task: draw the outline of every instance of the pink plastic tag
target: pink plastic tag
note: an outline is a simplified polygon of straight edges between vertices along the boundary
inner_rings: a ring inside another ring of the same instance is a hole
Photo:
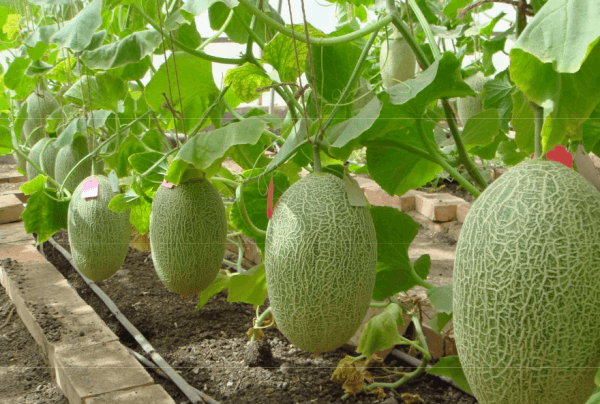
[[[164,179],[161,185],[167,188],[172,189],[174,186],[175,185],[165,180]]]
[[[96,179],[92,178],[90,179],[85,181],[83,185],[81,195],[82,199],[86,199],[95,198],[98,196],[98,182]]]
[[[555,161],[560,163],[570,168],[573,168],[573,157],[571,153],[567,151],[565,147],[561,145],[557,145],[554,149],[546,153],[547,160]],[[533,153],[531,156],[532,160],[535,157]]]

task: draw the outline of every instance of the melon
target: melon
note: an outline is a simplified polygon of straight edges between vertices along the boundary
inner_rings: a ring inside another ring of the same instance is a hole
[[[129,221],[129,211],[118,213],[109,209],[108,204],[117,193],[113,191],[108,178],[104,176],[90,176],[78,185],[73,194],[68,209],[68,231],[71,254],[76,266],[87,279],[96,282],[107,279],[120,269],[127,255],[131,234],[131,225]],[[98,196],[94,198],[82,199],[82,190],[84,183],[89,179],[95,179],[98,183]]]
[[[481,71],[463,80],[477,93],[477,97],[466,97],[457,99],[457,110],[459,119],[462,126],[466,125],[469,118],[482,112],[483,112],[483,107],[481,99],[481,94],[484,85],[488,80]]]
[[[34,91],[26,98],[27,120],[24,122],[21,135],[22,143],[24,143],[28,137],[29,138],[28,145],[31,146],[35,145],[40,139],[44,138],[45,134],[46,118],[53,112],[60,107],[60,105],[54,96],[49,91]]]
[[[195,179],[170,188],[159,186],[153,200],[150,217],[150,241],[153,261],[157,274],[165,286],[173,292],[183,295],[197,294],[208,287],[216,277],[221,267],[225,252],[227,238],[227,221],[225,208],[220,194],[207,179]]]
[[[55,179],[60,185],[63,182],[68,174],[75,165],[88,154],[87,143],[85,137],[79,136],[74,139],[72,144],[61,148],[57,154],[55,166]],[[67,180],[64,187],[65,188],[72,192],[81,182],[85,178],[91,174],[91,159],[86,159]]]
[[[265,251],[265,263],[267,286],[270,304],[277,326],[290,342],[302,350],[317,353],[333,350],[350,340],[360,326],[370,305],[376,277],[377,243],[375,228],[369,209],[365,206],[352,206],[349,201],[344,181],[330,173],[312,173],[294,184],[280,197],[267,228]]]
[[[462,228],[456,251],[453,286],[454,332],[459,358],[470,386],[480,404],[585,404],[595,388],[594,378],[600,362],[600,257],[600,192],[579,174],[557,162],[532,160],[522,163],[510,169],[487,188],[473,204]]]
[[[398,33],[383,40],[380,51],[380,71],[383,81],[384,88],[389,88],[407,80],[414,78],[416,69],[416,58],[412,50],[406,40]]]
[[[34,145],[31,150],[28,157],[45,171],[50,177],[54,178],[55,164],[56,158],[58,151],[53,144],[56,139],[43,138]],[[26,163],[28,180],[31,180],[40,174],[30,163]],[[43,157],[41,153],[45,146]]]
[[[359,110],[363,108],[374,98],[374,94],[370,82],[365,79],[366,78],[361,77],[357,86],[357,90],[355,96],[354,106],[354,110]]]

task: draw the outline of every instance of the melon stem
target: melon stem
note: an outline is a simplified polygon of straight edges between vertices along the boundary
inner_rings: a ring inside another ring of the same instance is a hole
[[[545,159],[545,153],[543,152],[542,135],[542,130],[544,122],[543,108],[535,103],[530,102],[534,115],[535,133],[534,137],[535,143],[535,150],[534,159]]]
[[[263,322],[271,315],[272,311],[271,307],[269,306],[256,320],[255,324],[253,328],[259,328],[261,327]],[[251,338],[251,342],[254,342],[256,339],[256,333],[253,333]]]

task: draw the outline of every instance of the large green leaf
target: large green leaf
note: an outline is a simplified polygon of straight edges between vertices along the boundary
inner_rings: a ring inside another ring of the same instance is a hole
[[[432,306],[437,312],[441,312],[447,314],[452,314],[453,311],[452,306],[452,297],[453,285],[443,285],[428,290],[427,293],[428,299]]]
[[[183,145],[175,158],[174,163],[178,162],[182,162],[190,164],[203,171],[208,169],[219,160],[223,158],[230,148],[237,145],[254,144],[258,142],[267,126],[264,120],[254,117],[238,122],[230,124],[222,128],[207,132],[200,133],[192,138]],[[180,164],[171,164],[167,173],[167,180],[175,184],[179,183],[185,167]]]
[[[244,44],[247,42],[249,36],[244,25],[250,26],[253,16],[254,15],[242,5],[237,5],[235,8],[235,13],[231,21],[225,30],[225,32],[230,40],[237,43]],[[217,30],[221,28],[225,22],[234,4],[239,2],[230,0],[226,1],[216,2],[210,0],[205,3],[211,3],[209,10],[209,16],[210,26],[213,30]],[[265,34],[266,30],[265,23],[261,20],[257,20],[255,25],[254,32],[262,41],[266,41],[267,38]],[[270,6],[268,2],[264,3],[265,12],[268,16],[283,25],[284,22],[276,11]],[[256,6],[258,6],[258,0],[250,0]]]
[[[448,357],[439,358],[441,359],[426,372],[429,374],[435,374],[449,377],[463,390],[472,395],[472,391],[469,385],[463,370],[458,356],[448,356]]]
[[[422,186],[434,179],[436,175],[442,171],[442,167],[411,152],[405,150],[400,147],[403,143],[426,151],[416,128],[412,127],[390,132],[374,141],[386,142],[379,145],[369,143],[367,150],[367,165],[371,176],[389,195],[402,195],[409,190]],[[431,124],[427,122],[423,126],[427,136],[433,143],[433,129]],[[395,143],[399,144],[398,147],[391,147]]]
[[[227,301],[230,302],[241,302],[251,304],[255,306],[261,306],[265,301],[267,294],[266,274],[264,264],[259,264],[243,273],[237,273],[230,277]]]
[[[4,83],[7,88],[15,91],[17,95],[16,99],[23,99],[27,97],[35,86],[34,80],[25,74],[25,72],[30,64],[30,60],[22,57],[18,57],[12,61],[5,74],[3,79]]]
[[[262,61],[269,64],[274,67],[279,74],[281,82],[295,82],[299,75],[304,73],[308,50],[305,43],[297,41],[295,50],[293,41],[287,36],[279,33],[265,46]],[[298,55],[298,59],[296,59],[296,50]]]
[[[365,107],[360,110],[356,117],[344,121],[331,127],[328,132],[327,137],[333,148],[342,148],[357,139],[366,131],[370,129],[379,117],[383,106],[382,102],[377,98],[373,98]]]
[[[414,286],[415,282],[410,274],[411,264],[408,253],[409,246],[418,233],[419,225],[408,215],[392,207],[372,207],[370,211],[375,225],[378,247],[376,284],[373,294],[373,300],[381,301],[398,292],[407,290]],[[426,278],[430,268],[426,268],[426,273],[418,273],[422,278]]]
[[[129,134],[118,147],[118,152],[114,154],[110,157],[105,159],[108,167],[115,170],[119,178],[127,176],[129,171],[131,168],[131,164],[129,160],[129,157],[135,154],[144,152],[145,150],[140,140],[136,136]]]
[[[149,227],[151,206],[151,202],[136,194],[134,190],[128,189],[125,193],[117,194],[110,202],[108,208],[118,213],[121,213],[131,209],[130,214],[130,223],[135,226],[137,233],[144,234],[149,231]],[[146,189],[146,193],[149,197],[153,196],[151,191]]]
[[[93,76],[84,76],[74,83],[64,95],[65,99],[77,105],[81,106],[85,104],[89,108],[91,103],[92,109],[104,109],[117,112],[119,109],[119,102],[125,99],[128,93],[126,85],[123,80],[108,73],[103,72]]]
[[[140,174],[144,173],[151,168],[165,155],[162,153],[152,151],[154,152],[143,152],[130,155],[128,159],[133,170]],[[166,173],[168,166],[167,162],[163,161],[146,176],[147,180],[161,183]]]
[[[227,288],[230,278],[223,272],[225,271],[220,271],[215,278],[211,284],[204,290],[199,293],[199,298],[196,310],[200,310],[210,299],[213,296],[219,293],[223,290]]]
[[[516,144],[520,150],[529,153],[533,153],[535,149],[535,142],[534,138],[535,130],[534,115],[531,107],[521,91],[517,91],[512,94],[512,102],[513,106],[512,117],[512,124],[516,134],[515,137]]]
[[[493,142],[496,136],[499,132],[500,121],[498,111],[497,109],[489,109],[469,118],[462,133],[463,142],[467,146],[485,146]]]
[[[590,52],[578,71],[574,73],[559,73],[554,70],[552,63],[543,63],[534,56],[519,49],[512,49],[511,54],[511,77],[515,83],[523,92],[528,99],[544,108],[545,119],[542,131],[542,143],[544,152],[551,150],[557,145],[563,142],[565,136],[569,136],[574,140],[581,140],[577,135],[577,129],[589,116],[595,107],[600,101],[600,92],[596,90],[600,87],[600,72],[597,68],[600,64],[600,44],[597,44]]]
[[[56,34],[59,30],[58,24],[51,25],[45,26],[40,27],[34,31],[25,39],[24,44],[29,47],[32,48],[36,47],[39,42],[49,45],[51,41],[52,36]]]
[[[25,229],[27,233],[37,233],[38,236],[37,243],[41,243],[46,241],[55,234],[58,230],[67,229],[67,216],[69,201],[59,201],[55,190],[51,189],[39,190],[32,192],[27,202],[27,206],[21,216],[24,222]],[[37,182],[41,183],[42,189],[45,182],[45,176],[40,175]]]
[[[389,93],[385,92],[382,92],[376,96],[382,102],[382,107],[376,120],[361,136],[361,140],[370,140],[382,136],[391,131],[399,130],[415,124],[415,119],[403,106],[392,104],[389,100]]]
[[[561,73],[577,73],[600,37],[600,25],[597,18],[600,14],[600,2],[596,1],[566,0],[549,0],[528,24],[513,46],[513,50],[520,50],[534,56],[539,62],[551,64],[555,71]]]
[[[589,119],[585,121],[582,126],[583,136],[583,141],[585,150],[592,151],[596,154],[600,139],[600,105],[598,105],[592,113]]]
[[[167,64],[163,64],[152,78],[146,87],[145,95],[148,103],[154,111],[160,112],[163,116],[171,118],[171,112],[163,107],[165,100],[163,93],[167,94],[168,98],[173,100],[173,107],[183,114],[184,120],[178,119],[177,124],[179,130],[183,132],[183,120],[187,131],[191,130],[201,118],[205,112],[219,96],[219,90],[213,80],[212,67],[210,62],[182,52],[177,52],[168,58],[168,76],[167,72]],[[177,69],[177,76],[175,72],[175,65]]]
[[[102,24],[102,0],[95,0],[88,5],[72,19],[64,24],[62,28],[55,34],[51,37],[51,42],[56,44],[60,47],[66,47],[76,52],[83,51],[90,43],[95,32]]]
[[[239,67],[228,70],[224,81],[242,102],[249,103],[259,98],[260,94],[256,89],[267,86],[273,82],[266,72],[255,65],[250,63],[246,63]]]
[[[225,4],[230,8],[238,6],[239,2],[236,0],[185,0],[182,9],[187,12],[194,15],[201,15],[211,7],[214,3],[221,2]]]
[[[451,52],[445,52],[441,59],[437,60],[426,70],[415,78],[396,85],[386,90],[390,95],[389,99],[392,104],[401,105],[415,118],[420,118],[428,105],[437,99],[444,98],[475,96],[475,94],[469,85],[462,80],[460,65],[460,60]]]
[[[337,101],[348,82],[357,63],[361,54],[361,49],[356,45],[352,43],[347,43],[334,46],[323,46],[313,45],[312,48],[313,61],[315,70],[315,83],[311,83],[313,86],[324,99],[330,102]],[[310,71],[309,62],[307,59],[305,68],[308,73]],[[312,82],[312,75],[306,74]]]
[[[484,109],[496,108],[498,111],[500,118],[501,129],[507,134],[509,130],[509,123],[511,119],[513,106],[511,95],[515,88],[509,80],[507,74],[501,79],[497,79],[489,80],[483,85],[483,89],[481,95],[482,102]]]
[[[89,68],[94,69],[108,70],[123,66],[132,63],[138,63],[145,57],[151,54],[161,41],[161,36],[156,30],[148,30],[133,33],[114,43],[102,46],[92,51],[86,51],[81,55],[81,59]]]
[[[402,311],[399,305],[392,303],[381,313],[370,319],[361,333],[356,352],[365,355],[368,359],[376,352],[382,351],[405,342],[398,332],[398,328],[403,325]]]

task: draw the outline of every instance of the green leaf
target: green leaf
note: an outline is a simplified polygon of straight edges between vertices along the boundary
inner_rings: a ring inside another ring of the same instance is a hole
[[[13,149],[12,139],[11,132],[6,126],[0,126],[0,148],[9,149]]]
[[[369,358],[375,353],[405,342],[398,332],[398,328],[403,325],[402,312],[398,305],[392,303],[381,313],[371,318],[364,328],[361,334],[356,351]]]
[[[267,217],[267,191],[269,178],[249,183],[244,190],[244,201],[246,210],[252,223],[258,228],[266,231],[269,220]],[[238,203],[235,203],[232,207],[229,217],[230,223],[237,229],[241,231],[248,237],[253,237],[260,250],[264,252],[265,237],[252,231],[243,221]],[[274,206],[290,184],[285,174],[274,170],[272,177],[274,185],[273,202]]]
[[[25,72],[26,75],[30,77],[34,77],[38,75],[42,75],[51,70],[54,66],[39,60],[34,60],[28,67],[26,71]]]
[[[455,19],[457,16],[459,10],[466,7],[467,6],[471,3],[471,0],[451,0],[445,7],[443,11],[443,12],[447,17],[451,19]]]
[[[213,30],[217,30],[221,28],[226,20],[232,8],[235,7],[235,13],[229,25],[226,27],[225,32],[230,40],[237,43],[244,44],[247,42],[249,36],[242,21],[244,21],[247,26],[251,25],[253,14],[241,5],[237,5],[238,2],[229,0],[220,2],[208,1],[212,3],[209,10],[209,18],[210,26]],[[262,41],[266,41],[266,29],[265,25],[261,20],[257,20],[255,24],[254,32]],[[266,2],[264,5],[264,12],[271,18],[284,25],[284,22],[276,11]],[[256,6],[258,6],[258,0],[249,0]]]
[[[229,278],[228,302],[239,302],[251,304],[255,306],[261,306],[264,302],[267,295],[266,273],[264,264],[259,264],[245,272],[235,274]]]
[[[508,140],[500,143],[498,147],[498,151],[499,155],[504,163],[510,166],[515,165],[522,161],[530,155],[528,154],[517,150],[517,143],[513,140]]]
[[[437,99],[444,98],[475,96],[475,94],[471,87],[462,80],[460,65],[460,60],[451,52],[445,52],[441,59],[437,60],[426,70],[414,79],[411,79],[385,90],[391,95],[389,99],[392,104],[403,105],[411,115],[416,118],[420,118],[428,105]]]
[[[146,152],[140,141],[136,136],[129,134],[119,146],[118,152],[110,157],[106,158],[105,161],[108,167],[115,170],[119,178],[127,176],[131,165],[129,161],[129,157],[137,153]]]
[[[452,319],[452,315],[447,314],[439,312],[441,313],[436,313],[430,318],[429,325],[432,330],[433,331],[438,334],[441,334],[444,328]]]
[[[135,226],[137,233],[144,234],[149,231],[150,214],[151,208],[151,203],[138,195],[131,188],[124,193],[116,195],[109,203],[109,209],[119,213],[126,211],[127,209],[131,209],[130,216],[130,223]],[[146,191],[147,195],[150,192]]]
[[[102,46],[92,51],[86,51],[82,53],[81,59],[89,68],[94,69],[108,70],[124,66],[128,64],[140,62],[145,57],[151,54],[161,41],[161,36],[156,30],[148,30],[133,33],[114,43]]]
[[[186,129],[191,130],[217,98],[219,94],[219,90],[214,82],[211,62],[196,57],[183,52],[177,52],[169,57],[168,62],[169,73],[167,76],[167,64],[163,64],[152,78],[146,87],[145,96],[147,102],[153,110],[171,119],[171,112],[161,106],[166,101],[162,93],[172,94],[173,106],[178,111],[182,112]],[[179,83],[181,98],[178,91],[170,91],[169,82],[172,89],[176,89],[176,83]],[[182,120],[177,119],[177,127],[183,132]],[[177,67],[177,78],[175,74],[175,63]],[[183,105],[183,110],[181,111],[181,105]]]
[[[52,25],[44,26],[40,27],[34,31],[25,39],[24,44],[29,47],[33,48],[37,46],[39,42],[41,42],[49,46],[51,42],[51,37],[59,31],[58,23]]]
[[[343,178],[345,183],[345,187],[349,202],[351,206],[368,206],[368,201],[361,189],[358,183],[354,178],[349,175],[347,171],[343,169],[343,166],[341,166],[343,173]]]
[[[156,151],[163,151],[164,147],[163,138],[161,132],[155,129],[151,129],[146,132],[142,135],[141,140],[145,145],[152,149]]]
[[[28,76],[24,74],[30,64],[30,60],[22,57],[18,57],[12,61],[5,74],[3,80],[6,87],[17,92],[17,99],[22,99],[28,96],[35,87],[35,82]]]
[[[44,189],[46,183],[47,177],[43,175],[39,175],[33,179],[24,183],[19,189],[26,195],[31,195],[36,192]]]
[[[253,64],[247,63],[239,67],[228,70],[225,77],[224,83],[229,86],[239,99],[245,103],[249,103],[260,97],[260,93],[256,91],[258,88],[267,86],[273,83],[270,77],[260,68]]]
[[[214,3],[221,2],[228,6],[229,8],[233,8],[239,5],[239,2],[236,0],[185,0],[182,10],[194,15],[201,15],[211,7]]]
[[[422,254],[413,264],[413,266],[417,274],[428,274],[431,267],[431,258],[429,254]]]
[[[216,277],[210,285],[204,290],[199,293],[199,300],[196,309],[198,311],[209,301],[211,297],[219,293],[228,287],[230,278],[227,275],[220,271]]]
[[[51,42],[57,44],[59,48],[65,47],[77,52],[83,51],[90,43],[95,32],[102,24],[102,0],[95,0],[88,5],[72,19],[64,24],[62,28],[55,34],[51,37]]]
[[[356,117],[346,120],[331,127],[328,132],[327,137],[333,148],[342,148],[349,144],[354,144],[354,141],[365,132],[371,128],[380,115],[383,105],[381,101],[377,98],[373,98],[365,107],[360,110]]]
[[[591,49],[594,48],[600,37],[600,25],[597,18],[600,13],[600,3],[595,1],[565,0],[549,0],[546,4],[534,17],[528,24],[517,40],[512,49],[528,53],[544,64],[551,64],[555,71],[561,73],[574,73],[579,71],[583,63],[589,56]]]
[[[330,102],[337,101],[348,82],[357,63],[361,54],[361,49],[353,43],[346,43],[334,46],[324,46],[312,45],[312,49],[313,61],[315,69],[315,82],[312,82],[312,75],[307,75],[313,86],[324,99]],[[307,59],[305,69],[308,73],[310,69]]]
[[[411,114],[406,111],[403,106],[395,105],[389,101],[389,93],[385,92],[382,92],[376,96],[382,102],[382,107],[377,118],[371,127],[368,129],[361,135],[360,139],[368,140],[380,137],[391,131],[399,130],[407,127],[413,125],[415,121]]]
[[[517,91],[512,94],[513,111],[512,112],[512,124],[516,134],[515,137],[516,144],[519,149],[527,153],[534,153],[535,149],[535,141],[534,137],[535,133],[535,127],[533,110],[525,98],[521,91]]]
[[[54,145],[57,149],[66,146],[71,145],[76,137],[76,135],[86,135],[87,131],[86,123],[85,122],[85,118],[79,117],[74,120],[68,125],[57,139]]]
[[[469,385],[463,370],[458,356],[447,356],[440,359],[431,369],[427,370],[427,374],[435,374],[449,377],[463,390],[472,395],[472,391]]]
[[[488,109],[468,119],[467,123],[464,128],[462,135],[463,141],[466,146],[485,146],[493,142],[499,130],[500,121],[498,111],[497,109]]]
[[[591,114],[589,119],[584,122],[582,131],[583,133],[583,141],[585,150],[592,151],[596,154],[595,148],[600,140],[600,103]]]
[[[507,76],[502,79],[498,79],[488,80],[483,86],[481,97],[484,109],[497,109],[500,117],[500,125],[503,132],[508,133],[509,129],[509,125],[512,115],[513,103],[511,95],[515,88],[510,82]]]
[[[542,131],[542,143],[544,152],[551,150],[568,136],[573,140],[580,140],[577,134],[578,127],[588,117],[600,100],[600,93],[596,90],[600,85],[600,76],[597,67],[600,62],[600,45],[597,44],[600,33],[600,27],[595,21],[592,13],[599,10],[600,5],[595,2],[582,3],[571,0],[562,1],[551,0],[530,23],[511,51],[511,62],[510,66],[511,78],[530,100],[544,108],[545,120]],[[557,30],[557,26],[566,28]]]
[[[81,107],[84,103],[88,106],[90,102],[89,95],[91,92],[91,103],[94,109],[104,109],[116,112],[119,111],[119,102],[125,99],[128,93],[128,90],[123,80],[108,73],[103,72],[92,76],[84,76],[74,83],[64,95],[67,100]]]
[[[344,5],[344,4],[349,3],[355,6],[360,6],[364,5],[364,6],[368,7],[374,4],[374,0],[325,0],[331,3],[336,3]]]
[[[149,169],[165,155],[159,152],[143,152],[141,153],[137,153],[129,156],[129,162],[134,171],[140,174],[144,173]],[[168,164],[165,160],[152,171],[145,178],[150,181],[161,183],[167,171]]]
[[[31,194],[30,198],[28,199],[26,207],[21,216],[24,222],[26,233],[37,233],[38,236],[37,243],[42,243],[46,241],[55,234],[58,230],[67,229],[67,216],[69,201],[58,201],[52,198],[57,198],[56,191],[52,189],[47,189],[44,191],[39,190]],[[40,174],[37,179],[45,184],[46,177]]]
[[[449,314],[452,314],[452,297],[453,285],[443,285],[427,290],[428,299],[434,309],[438,312]]]
[[[305,43],[301,42],[296,42],[296,48],[298,53],[298,64],[296,59],[296,55],[293,40],[289,37],[278,32],[265,46],[262,61],[273,66],[278,73],[282,82],[295,82],[299,75],[304,73],[306,61],[308,53],[308,49]],[[299,62],[300,72],[298,69]]]
[[[374,140],[373,142],[387,142],[379,147],[370,143],[367,149],[367,164],[370,176],[390,195],[402,195],[409,190],[420,187],[431,181],[442,171],[442,167],[411,152],[398,147],[389,147],[394,144],[413,146],[425,151],[427,147],[423,144],[415,126],[389,132],[385,135]],[[428,138],[433,142],[433,125],[426,121],[423,126]]]
[[[418,224],[408,215],[392,207],[374,207],[370,209],[376,231],[378,247],[377,279],[373,295],[373,300],[382,301],[396,293],[407,290],[416,285],[410,273],[411,265],[407,249],[418,233]],[[426,279],[427,273],[419,275]]]
[[[256,144],[259,140],[267,125],[264,121],[256,117],[252,117],[239,122],[230,124],[222,128],[207,132],[199,133],[184,144],[176,155],[175,161],[179,160],[190,164],[202,170],[206,170],[214,163],[225,156],[225,155],[232,146],[246,144]],[[179,183],[175,169],[172,165],[167,172],[167,180],[175,184]]]

